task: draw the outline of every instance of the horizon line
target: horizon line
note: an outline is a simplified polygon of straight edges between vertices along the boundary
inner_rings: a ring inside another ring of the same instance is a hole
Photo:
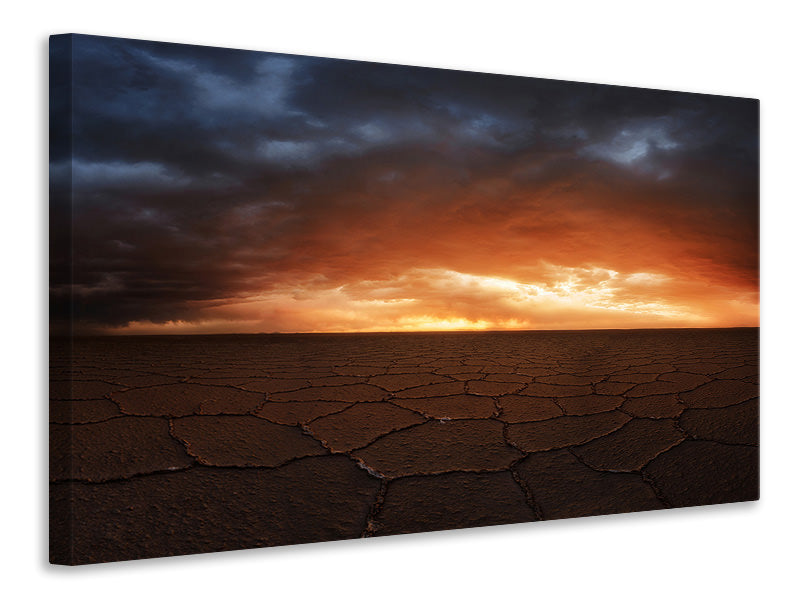
[[[760,329],[760,323],[756,325],[748,325],[721,327],[669,327],[603,328],[563,329],[456,329],[407,331],[409,330],[381,331],[332,331],[260,332],[172,333],[110,333],[56,334],[50,333],[49,338],[132,337],[187,337],[220,336],[251,336],[332,335],[387,335],[391,334],[412,335],[483,333],[556,333],[613,331],[663,331],[698,330],[755,329]]]

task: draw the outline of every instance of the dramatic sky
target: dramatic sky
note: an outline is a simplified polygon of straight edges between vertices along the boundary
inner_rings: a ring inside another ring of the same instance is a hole
[[[51,43],[51,323],[56,330],[73,315],[77,332],[182,333],[757,326],[758,322],[758,104],[754,100],[94,37],[76,36]]]

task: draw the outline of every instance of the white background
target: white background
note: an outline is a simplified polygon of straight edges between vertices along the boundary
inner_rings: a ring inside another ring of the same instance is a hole
[[[797,456],[798,392],[789,382],[798,367],[796,302],[798,213],[798,20],[790,2],[546,2],[466,1],[330,2],[150,1],[75,1],[8,3],[3,8],[1,123],[4,215],[2,222],[5,338],[3,346],[2,519],[2,589],[6,598],[207,598],[252,596],[342,598],[481,597],[788,597],[797,593]],[[761,98],[762,114],[762,330],[763,334],[762,501],[755,503],[302,546],[77,568],[53,567],[46,564],[46,287],[47,35],[66,32],[86,33],[679,90]]]

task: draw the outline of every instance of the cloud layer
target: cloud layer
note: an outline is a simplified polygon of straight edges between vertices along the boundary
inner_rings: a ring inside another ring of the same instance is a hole
[[[51,318],[56,329],[73,315],[79,332],[335,331],[473,328],[568,328],[756,325],[758,321],[758,104],[749,100],[73,35],[52,45],[51,220],[55,249],[71,244],[72,256],[56,251],[51,257]],[[71,109],[63,100],[69,81],[57,78],[59,64],[72,66],[71,145],[62,120]]]

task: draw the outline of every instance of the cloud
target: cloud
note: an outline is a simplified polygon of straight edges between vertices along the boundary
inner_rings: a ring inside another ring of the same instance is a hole
[[[266,294],[249,298],[229,299],[197,308],[196,320],[159,324],[139,320],[115,331],[141,333],[165,331],[180,332],[209,331],[393,331],[471,329],[556,329],[707,326],[725,318],[758,315],[757,299],[732,295],[722,301],[717,297],[713,303],[701,301],[704,288],[680,281],[681,292],[671,294],[669,298],[653,297],[652,290],[645,292],[642,287],[673,285],[667,278],[641,273],[624,276],[604,269],[583,269],[593,272],[588,281],[575,274],[575,269],[551,266],[551,273],[559,272],[561,279],[554,278],[534,284],[436,269],[412,269],[391,280],[365,281],[338,287],[311,282],[279,287]]]
[[[505,327],[557,327],[757,324],[758,314],[758,105],[747,100],[133,41],[74,36],[73,163],[67,170],[57,127],[52,158],[51,221],[54,232],[69,231],[73,241],[72,269],[63,257],[51,261],[53,321],[66,318],[72,276],[76,319],[84,329],[286,331],[468,326]],[[54,101],[54,115],[64,116],[64,108]],[[72,173],[72,199],[66,186]]]

